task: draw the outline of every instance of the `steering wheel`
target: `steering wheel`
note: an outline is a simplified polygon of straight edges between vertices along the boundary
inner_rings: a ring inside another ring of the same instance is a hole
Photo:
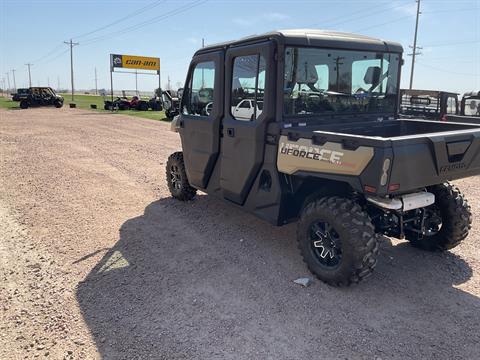
[[[204,113],[208,116],[210,116],[211,112],[213,108],[213,102],[208,102],[210,103],[207,103],[204,109]]]

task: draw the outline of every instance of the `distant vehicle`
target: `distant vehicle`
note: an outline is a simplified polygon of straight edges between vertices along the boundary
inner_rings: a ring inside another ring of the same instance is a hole
[[[473,92],[468,92],[463,95],[461,103],[461,114],[459,115],[468,116],[473,116],[480,117],[480,91],[476,92],[477,91]]]
[[[464,94],[461,101],[460,109],[457,115],[447,115],[447,121],[455,122],[459,122],[480,124],[480,91],[472,91]]]
[[[263,101],[257,101],[255,110],[255,99],[244,99],[236,106],[232,108],[232,113],[236,119],[241,120],[245,120],[249,121],[252,120],[261,114],[263,109]]]
[[[162,91],[162,94],[161,99],[163,108],[165,111],[165,116],[170,120],[172,120],[175,116],[179,114],[180,103],[180,99],[175,91],[171,90],[164,90],[166,91]]]
[[[57,108],[61,108],[64,102],[64,98],[56,93],[52,88],[48,87],[32,87],[28,89],[27,95],[23,94],[17,98],[20,100],[13,100],[16,101],[20,101],[20,108],[25,109],[29,107],[36,106],[54,106]]]
[[[445,121],[447,120],[447,115],[457,115],[459,108],[458,94],[452,92],[432,90],[417,90],[401,89],[400,115],[404,117],[412,117],[430,120]]]
[[[147,111],[149,108],[149,102],[142,100],[137,96],[133,96],[129,101],[126,97],[117,97],[113,102],[110,100],[104,100],[104,110],[130,110]]]
[[[20,101],[24,99],[27,99],[29,91],[29,89],[27,88],[19,88],[16,93],[12,94],[12,100],[15,101]]]

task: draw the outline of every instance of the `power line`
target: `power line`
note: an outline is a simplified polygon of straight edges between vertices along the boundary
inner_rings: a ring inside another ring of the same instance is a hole
[[[167,12],[161,15],[154,17],[150,19],[136,24],[119,30],[111,33],[107,34],[94,38],[88,39],[84,41],[84,45],[90,44],[123,34],[127,32],[135,31],[142,27],[152,24],[159,21],[189,10],[195,7],[207,2],[209,0],[197,0],[173,10]]]
[[[411,18],[411,15],[407,15],[399,18],[382,23],[359,29],[355,30],[355,32],[360,32],[368,30],[379,27],[393,23],[401,21],[407,18]]]
[[[439,43],[435,44],[435,43],[430,45],[426,45],[424,46],[431,47],[440,47],[454,45],[460,45],[476,43],[480,43],[480,39],[471,39],[473,40],[460,41],[445,43]]]
[[[43,56],[38,58],[39,59],[34,60],[33,63],[37,63],[54,54],[60,49],[63,48],[63,44],[61,43],[55,47],[49,52]]]
[[[310,26],[314,26],[327,23],[329,27],[333,26],[340,25],[365,18],[382,13],[389,11],[394,10],[400,9],[405,7],[405,5],[396,5],[398,6],[393,6],[382,9],[376,10],[378,11],[373,11],[370,9],[361,10],[353,13],[352,14],[347,16],[347,17],[351,17],[356,15],[359,14],[367,13],[368,14],[364,15],[345,20],[337,21],[338,17],[336,18],[331,18],[331,20],[328,20],[321,22],[309,25]],[[334,21],[332,24],[332,20]]]
[[[135,11],[124,16],[123,17],[108,24],[100,27],[93,30],[73,37],[74,38],[76,39],[87,36],[105,29],[117,24],[125,20],[129,19],[138,15],[145,12],[146,11],[158,6],[163,2],[167,1],[165,0],[158,0],[143,7]]]
[[[476,76],[476,77],[480,76],[480,74],[475,74],[471,73],[469,74],[465,73],[457,72],[452,71],[441,68],[435,67],[436,66],[427,65],[421,62],[418,62],[418,64],[424,67],[429,68],[433,70],[439,71],[445,73],[464,76]]]

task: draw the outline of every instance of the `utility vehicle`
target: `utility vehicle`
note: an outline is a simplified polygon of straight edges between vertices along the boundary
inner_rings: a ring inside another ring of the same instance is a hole
[[[56,93],[52,88],[48,87],[29,87],[28,91],[26,96],[24,95],[16,101],[20,101],[20,108],[25,109],[32,106],[36,107],[41,106],[54,106],[57,108],[61,108],[64,102],[64,98]]]
[[[141,99],[137,96],[133,96],[129,101],[127,97],[117,97],[113,102],[110,100],[104,100],[104,109],[107,110],[132,110],[130,109],[141,111],[147,111],[149,108],[149,102]]]
[[[309,269],[320,279],[331,285],[344,286],[361,281],[371,273],[376,264],[380,234],[409,240],[412,245],[427,250],[449,250],[467,237],[471,224],[470,208],[460,191],[446,181],[480,174],[480,127],[473,125],[398,118],[399,88],[403,48],[397,43],[358,35],[316,30],[286,30],[259,35],[198,49],[191,61],[182,99],[180,116],[176,117],[174,127],[180,134],[183,151],[171,154],[165,168],[170,193],[179,200],[191,200],[199,190],[224,200],[276,225],[297,221],[297,238],[300,251]],[[262,103],[262,112],[255,107],[250,121],[236,117],[232,110],[241,98]]]
[[[457,115],[447,115],[447,121],[459,122],[480,124],[480,91],[472,91],[464,94],[461,101],[460,110]]]
[[[456,115],[459,111],[459,107],[458,94],[452,92],[432,90],[402,89],[400,93],[400,115],[407,117],[442,121],[446,121],[448,115]]]

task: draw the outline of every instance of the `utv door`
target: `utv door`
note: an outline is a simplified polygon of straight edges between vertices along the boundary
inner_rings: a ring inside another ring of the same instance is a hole
[[[276,72],[276,66],[273,60],[274,52],[274,46],[272,42],[264,42],[227,50],[225,57],[225,111],[222,129],[223,133],[221,149],[221,165],[220,184],[225,198],[238,204],[243,204],[259,171],[263,162],[266,130],[266,124],[274,118],[274,79]],[[235,110],[241,102],[253,104],[252,110],[248,117],[235,115]],[[262,111],[258,111],[261,102]]]
[[[180,127],[179,131],[182,143],[184,161],[189,182],[193,186],[200,189],[205,189],[207,185],[218,157],[220,139],[220,121],[223,114],[223,66],[224,60],[222,51],[198,55],[192,59],[183,95],[178,123]]]

